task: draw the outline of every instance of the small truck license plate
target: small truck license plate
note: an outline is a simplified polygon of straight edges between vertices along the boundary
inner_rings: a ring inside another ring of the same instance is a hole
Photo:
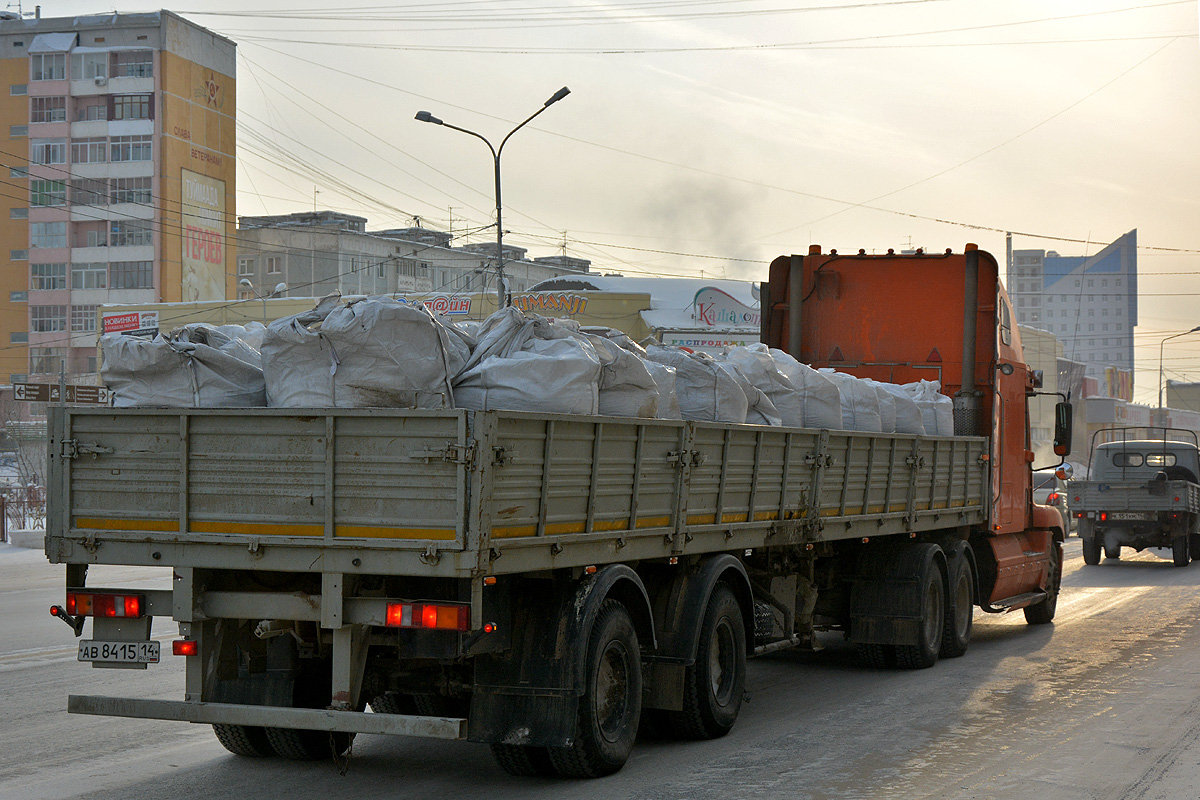
[[[79,642],[78,661],[85,662],[130,663],[160,663],[160,641],[117,642],[84,640]]]

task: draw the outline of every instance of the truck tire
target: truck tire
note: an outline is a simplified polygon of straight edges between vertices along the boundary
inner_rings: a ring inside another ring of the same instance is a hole
[[[1189,536],[1179,536],[1172,540],[1172,553],[1174,566],[1179,567],[1183,567],[1188,565],[1190,561],[1189,546]]]
[[[641,709],[642,678],[640,652],[636,631],[629,613],[620,602],[609,598],[602,604],[589,634],[584,667],[584,692],[580,699],[575,738],[571,746],[549,748],[550,759],[556,771],[564,777],[598,777],[614,773],[622,767],[630,755],[637,734]]]
[[[385,714],[399,714],[412,715],[418,713],[417,707],[412,695],[393,692],[387,692],[369,701],[370,708],[374,713]]]
[[[220,744],[227,750],[236,755],[247,757],[272,757],[276,754],[263,727],[253,726],[222,724],[212,724],[213,731]]]
[[[894,669],[897,663],[895,646],[891,645],[871,643],[861,643],[855,646],[859,656],[871,669]]]
[[[293,760],[318,760],[342,756],[350,750],[355,734],[351,733],[268,727],[265,731],[270,744],[278,755]],[[331,664],[327,662],[303,662],[295,676],[293,687],[293,708],[326,708],[331,700]]]
[[[1057,600],[1061,584],[1062,566],[1062,544],[1054,540],[1051,544],[1049,571],[1046,588],[1047,597],[1038,603],[1025,607],[1024,612],[1028,624],[1034,625],[1047,624],[1053,621],[1056,612]]]
[[[1101,542],[1096,536],[1087,536],[1082,539],[1082,547],[1084,563],[1091,566],[1098,565],[1101,559]]]
[[[939,658],[945,629],[946,615],[946,603],[944,579],[938,561],[931,556],[925,558],[918,580],[920,614],[918,644],[894,645],[897,668],[906,669],[923,669],[933,666]]]
[[[520,777],[551,777],[559,775],[551,762],[548,748],[523,745],[515,745],[499,743],[491,743],[491,749],[494,760],[506,773]]]
[[[945,658],[959,657],[965,654],[968,648],[972,631],[974,602],[974,579],[970,563],[965,553],[966,543],[948,552],[948,593],[946,605],[945,622],[940,657]]]
[[[725,735],[731,730],[738,716],[743,698],[746,674],[746,634],[740,606],[731,589],[725,583],[718,583],[710,596],[700,631],[695,664],[687,668],[685,675],[683,709],[666,713],[667,724],[677,737],[690,739],[714,739]]]

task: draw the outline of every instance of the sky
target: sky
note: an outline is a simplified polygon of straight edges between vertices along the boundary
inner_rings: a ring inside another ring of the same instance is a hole
[[[772,258],[820,244],[825,250],[954,249],[974,241],[1004,264],[1005,232],[1013,232],[1013,247],[1087,256],[1135,227],[1139,243],[1139,325],[1135,332],[1135,401],[1155,403],[1161,339],[1200,325],[1200,11],[1197,0],[416,0],[410,2],[301,0],[186,0],[172,10],[238,43],[238,214],[251,215],[330,209],[368,217],[368,229],[422,225],[455,232],[457,244],[494,240],[494,166],[486,145],[471,135],[414,120],[421,110],[489,139],[495,146],[563,85],[571,91],[507,141],[501,157],[505,240],[540,256],[562,253],[591,260],[593,270],[636,276],[691,276],[763,281]],[[1200,381],[1199,333],[1167,342],[1162,360],[1167,379]],[[43,18],[113,10],[94,2],[42,2]],[[114,10],[145,12],[161,6],[134,1]]]

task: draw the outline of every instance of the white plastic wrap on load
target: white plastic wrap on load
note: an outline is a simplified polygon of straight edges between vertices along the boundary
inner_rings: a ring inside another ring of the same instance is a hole
[[[798,394],[802,409],[803,427],[839,430],[844,427],[841,394],[837,383],[817,370],[798,361],[788,353],[771,347],[768,352],[779,370],[790,382]]]
[[[578,332],[540,317],[526,317],[518,308],[508,307],[490,316],[479,329],[478,344],[465,368],[456,378],[454,386],[456,407],[478,410],[511,410],[571,414],[598,414],[601,363],[593,345]]]
[[[804,427],[804,400],[791,381],[779,368],[767,345],[758,343],[746,346],[732,347],[727,350],[721,360],[735,365],[747,379],[766,394],[776,411],[782,425],[790,427]]]
[[[732,362],[716,358],[717,366],[725,370],[739,385],[746,396],[748,408],[746,422],[752,424],[779,426],[783,423],[778,411],[771,400],[764,391],[759,388]]]
[[[401,303],[386,297],[371,297],[342,304],[336,295],[325,298],[311,311],[277,320],[269,324],[262,348],[269,405],[281,407],[340,407],[447,408],[453,405],[451,378],[465,363],[466,345],[452,343],[452,333],[422,305]]]
[[[675,347],[651,346],[647,348],[647,359],[672,367],[676,370],[675,381],[677,398],[682,419],[744,423],[747,419],[748,405],[746,394],[736,380],[706,353],[691,353]]]
[[[921,412],[926,435],[949,436],[954,435],[953,399],[940,392],[940,382],[922,380],[914,383],[905,384],[901,388],[912,397]]]
[[[103,335],[100,340],[102,355],[101,380],[113,392],[113,405],[117,407],[259,407],[266,404],[260,354],[241,340],[232,340],[210,328],[203,331],[193,332],[178,340],[157,336],[152,340],[112,333]]]
[[[643,362],[656,384],[659,392],[659,399],[656,417],[661,419],[681,420],[682,416],[676,386],[676,371],[674,367],[645,358]]]
[[[837,372],[830,368],[821,368],[820,373],[834,381],[838,386],[840,392],[843,426],[847,430],[871,432],[882,432],[882,426],[878,394],[871,384],[852,375]]]
[[[262,323],[250,320],[245,326],[234,324],[215,326],[215,330],[233,339],[241,340],[254,349],[260,352],[266,331],[266,326]]]
[[[924,435],[926,431],[921,410],[908,392],[901,385],[889,383],[872,381],[877,388],[884,391],[890,396],[894,403],[895,422],[894,427],[895,432],[900,433]]]

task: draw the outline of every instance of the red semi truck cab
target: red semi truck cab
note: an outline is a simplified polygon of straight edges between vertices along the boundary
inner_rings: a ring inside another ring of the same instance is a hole
[[[1032,502],[1033,451],[1030,445],[1028,400],[1041,385],[1041,376],[1026,364],[1014,316],[994,257],[970,243],[963,252],[882,254],[824,252],[814,244],[807,255],[779,256],[770,265],[769,282],[763,288],[763,340],[817,369],[827,367],[862,377],[899,384],[922,380],[939,380],[942,392],[954,400],[954,434],[988,437],[991,495],[987,527],[970,532],[980,570],[980,605],[986,610],[1028,609],[1056,596],[1061,567],[1061,544],[1066,534],[1058,511]],[[1055,443],[1069,440],[1070,408],[1061,403]]]

